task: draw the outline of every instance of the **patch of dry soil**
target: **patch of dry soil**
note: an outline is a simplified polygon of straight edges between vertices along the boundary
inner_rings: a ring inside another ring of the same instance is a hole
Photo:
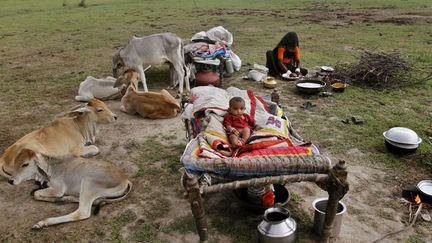
[[[130,197],[123,201],[104,206],[99,215],[84,221],[54,226],[35,233],[29,229],[32,225],[43,218],[65,214],[75,210],[77,204],[57,204],[36,201],[31,198],[30,192],[35,186],[30,181],[14,187],[2,180],[0,184],[0,242],[29,241],[37,242],[46,241],[54,242],[65,241],[111,241],[113,220],[120,215],[126,213],[132,216],[119,233],[125,241],[133,239],[133,235],[142,230],[142,225],[147,224],[159,229],[181,218],[190,217],[191,213],[188,202],[181,197],[182,191],[179,183],[167,186],[162,183],[165,177],[161,176],[161,184],[152,184],[142,179],[133,179],[134,189]],[[388,232],[403,228],[406,221],[407,208],[396,199],[394,187],[384,171],[360,164],[364,155],[361,151],[354,149],[343,155],[333,156],[333,161],[337,161],[338,157],[342,157],[348,161],[350,190],[343,200],[347,206],[347,211],[343,218],[341,233],[335,242],[371,242]],[[161,120],[150,120],[128,115],[119,111],[120,101],[108,101],[108,106],[120,117],[115,123],[102,126],[97,144],[102,152],[92,160],[108,161],[117,165],[132,177],[138,172],[138,161],[133,161],[126,145],[131,141],[141,142],[162,135],[173,137],[174,143],[186,143],[184,127],[179,117]],[[235,198],[224,193],[212,195],[206,198],[206,208],[209,212],[210,222],[219,216],[233,218],[233,226],[242,225],[250,229],[250,233],[255,235],[258,218],[249,217],[238,213],[240,205]],[[303,200],[300,205],[313,220],[312,201],[319,197],[325,197],[326,193],[311,183],[295,183],[288,185],[290,192],[300,195]],[[198,235],[191,233],[167,232],[160,231],[156,234],[158,240],[170,242],[198,242]],[[388,239],[387,242],[404,241],[411,235],[419,232],[426,236],[423,240],[432,242],[432,234],[426,234],[428,225],[421,225]],[[153,220],[148,216],[158,209],[155,194],[164,196],[164,200],[168,201],[167,208]],[[217,242],[231,242],[230,237],[213,234],[211,240]],[[216,231],[210,223],[210,234]],[[178,181],[178,177],[172,181]]]

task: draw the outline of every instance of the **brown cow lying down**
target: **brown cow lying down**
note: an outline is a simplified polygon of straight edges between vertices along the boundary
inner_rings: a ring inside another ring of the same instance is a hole
[[[175,117],[181,110],[180,106],[176,100],[166,90],[162,90],[160,93],[154,92],[141,92],[137,90],[137,84],[138,74],[132,70],[128,70],[125,74],[116,81],[115,86],[116,87],[126,83],[129,86],[126,92],[121,101],[122,105],[119,110],[129,114],[133,114],[137,113],[143,117],[152,119],[165,118]]]
[[[29,149],[36,152],[50,157],[54,157],[58,158],[71,155],[86,157],[90,157],[99,153],[99,149],[94,144],[96,135],[98,131],[97,124],[102,124],[115,121],[117,118],[103,102],[96,99],[92,99],[87,104],[68,113],[66,116],[58,118],[47,126],[34,131],[26,135],[5,150],[4,154],[0,158],[0,165],[2,169],[0,173],[7,177],[15,170],[18,169],[16,162],[17,157],[23,149]]]
[[[28,149],[23,149],[19,155],[19,161],[17,161],[17,169],[12,174],[9,180],[10,185],[17,185],[24,181],[29,180],[46,181],[49,187],[35,191],[34,198],[38,200],[52,202],[78,202],[79,206],[77,210],[64,216],[53,217],[42,220],[32,226],[33,229],[40,229],[47,226],[86,219],[91,216],[92,205],[99,205],[110,202],[118,201],[126,198],[132,188],[132,184],[126,175],[112,164],[92,161],[82,159],[72,158],[62,161],[55,161]]]

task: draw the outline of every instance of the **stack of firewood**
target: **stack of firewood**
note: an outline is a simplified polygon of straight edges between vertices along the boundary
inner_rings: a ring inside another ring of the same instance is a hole
[[[389,53],[365,51],[360,56],[358,64],[341,64],[336,66],[335,71],[335,77],[339,79],[348,81],[355,85],[375,88],[379,89],[401,87],[424,82],[432,78],[432,73],[420,69],[415,67],[402,58],[398,52]]]

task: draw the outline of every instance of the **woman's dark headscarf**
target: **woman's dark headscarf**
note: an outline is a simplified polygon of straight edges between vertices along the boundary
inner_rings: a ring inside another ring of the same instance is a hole
[[[276,47],[277,48],[279,47],[283,47],[287,49],[294,49],[294,48],[299,46],[299,42],[297,34],[294,32],[288,32],[280,41]]]

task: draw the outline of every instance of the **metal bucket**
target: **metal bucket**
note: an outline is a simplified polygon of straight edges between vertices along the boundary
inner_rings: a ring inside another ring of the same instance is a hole
[[[314,231],[317,235],[321,235],[324,227],[325,215],[328,199],[326,198],[319,198],[313,201],[313,207],[315,212],[314,215],[314,225],[313,227]],[[343,202],[339,201],[336,215],[334,220],[333,229],[330,236],[335,237],[339,236],[342,222],[342,217],[343,215],[346,211],[346,206]]]
[[[264,219],[257,227],[259,235],[259,242],[264,243],[288,243],[295,242],[296,236],[296,230],[297,226],[295,220],[291,218],[288,210],[284,208],[277,207],[273,207],[266,210],[264,214]]]

